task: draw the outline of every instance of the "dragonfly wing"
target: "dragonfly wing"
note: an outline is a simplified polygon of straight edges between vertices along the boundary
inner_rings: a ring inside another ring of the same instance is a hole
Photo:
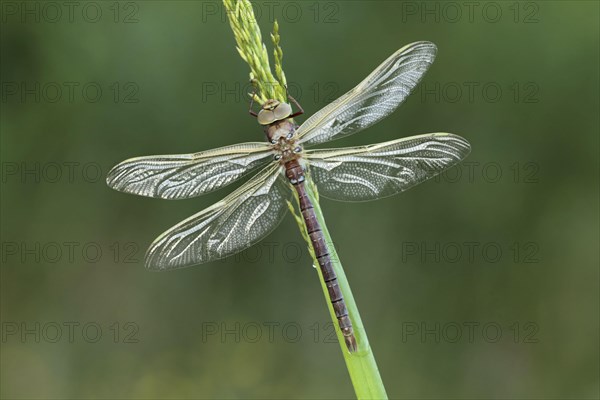
[[[436,54],[436,46],[429,42],[417,42],[408,45],[399,50],[387,59],[357,86],[315,114],[297,129],[299,142],[307,146],[337,139],[355,133],[372,125],[391,113],[405,100],[433,62]]]
[[[282,167],[278,164],[270,164],[249,181],[221,201],[176,225],[157,238],[150,247],[146,255],[146,266],[151,269],[164,270],[184,267],[207,262],[226,257],[249,247],[264,237],[278,225],[288,209],[287,201],[292,193],[282,173]]]
[[[111,188],[128,193],[150,197],[169,199],[182,199],[198,196],[225,186],[234,181],[264,162],[273,154],[269,145],[262,142],[253,142],[229,146],[192,154],[150,156],[133,158],[122,162],[114,167],[108,174],[107,183]]]
[[[438,174],[444,170],[456,164],[466,157],[470,151],[470,145],[466,140],[456,135],[445,133],[435,133],[410,137],[383,143],[357,147],[307,151],[305,156],[309,163],[311,177],[317,184],[320,194],[327,198],[344,201],[368,201],[393,195],[403,191]]]

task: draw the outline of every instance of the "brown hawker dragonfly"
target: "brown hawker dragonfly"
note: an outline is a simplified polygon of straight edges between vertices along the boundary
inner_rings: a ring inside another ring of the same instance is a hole
[[[274,100],[267,101],[258,113],[251,112],[264,128],[268,141],[244,143],[192,154],[148,156],[129,159],[115,166],[108,174],[107,184],[116,190],[144,196],[168,199],[182,199],[198,196],[228,185],[261,165],[261,170],[243,185],[222,200],[176,225],[158,237],[151,245],[146,256],[146,266],[151,269],[166,270],[204,263],[232,255],[258,242],[277,226],[288,210],[287,201],[296,193],[308,234],[328,288],[331,301],[349,351],[355,351],[357,345],[346,307],[333,270],[328,248],[305,187],[305,177],[309,176],[316,183],[320,194],[329,199],[345,201],[364,201],[382,198],[401,192],[438,174],[462,160],[470,151],[469,143],[461,137],[446,133],[426,134],[365,146],[317,150],[304,150],[310,146],[348,136],[371,126],[392,112],[407,98],[434,60],[437,46],[428,42],[416,42],[400,49],[387,59],[356,87],[315,114],[299,127],[291,119],[304,113],[299,104],[289,97],[300,111],[293,112],[291,105]]]

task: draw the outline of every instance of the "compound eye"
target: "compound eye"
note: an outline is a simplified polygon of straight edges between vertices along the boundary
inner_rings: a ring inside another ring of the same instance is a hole
[[[275,117],[273,112],[269,110],[264,109],[260,111],[259,110],[258,116],[257,118],[260,125],[268,125],[274,122],[275,121]]]
[[[292,110],[290,105],[286,103],[279,103],[273,111],[276,118],[278,120],[284,119],[288,117],[292,114]]]
[[[293,132],[289,132],[291,133],[288,133],[286,137],[287,139],[291,139],[293,136],[294,135]]]
[[[276,154],[274,157],[275,160],[278,161],[282,158],[281,154]]]
[[[294,152],[296,153],[300,153],[302,151],[302,147],[298,146],[295,148],[294,147]]]
[[[277,144],[277,140],[273,139],[271,140],[271,144]]]

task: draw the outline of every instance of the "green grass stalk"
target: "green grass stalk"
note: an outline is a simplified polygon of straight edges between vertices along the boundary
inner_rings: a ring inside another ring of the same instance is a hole
[[[355,392],[358,399],[387,399],[387,395],[357,307],[341,263],[330,236],[320,207],[317,188],[312,182],[308,173],[306,184],[307,193],[311,200],[316,214],[326,239],[334,270],[337,276],[339,286],[344,297],[357,341],[358,347],[356,352],[350,353],[347,348],[331,303],[329,299],[328,291],[306,231],[306,227],[291,203],[289,206],[295,217],[304,238],[307,242],[319,277],[329,311]],[[236,41],[238,51],[250,68],[250,79],[257,91],[254,95],[254,99],[262,104],[268,99],[286,100],[286,80],[282,65],[283,54],[280,44],[279,26],[276,21],[271,37],[274,47],[275,69],[276,77],[272,74],[266,47],[262,42],[262,37],[249,0],[223,0]]]

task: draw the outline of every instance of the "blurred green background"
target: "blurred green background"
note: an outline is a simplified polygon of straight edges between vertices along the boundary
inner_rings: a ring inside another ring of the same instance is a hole
[[[230,188],[199,198],[173,202],[132,196],[109,190],[103,179],[115,163],[139,155],[193,152],[239,142],[264,140],[263,132],[247,111],[247,66],[238,56],[221,2],[165,1],[47,3],[1,2],[1,226],[2,398],[352,398],[353,392],[331,325],[317,276],[295,223],[289,215],[269,237],[238,257],[168,273],[151,273],[142,266],[145,249],[164,230],[223,197]],[[474,149],[464,165],[401,195],[375,202],[351,204],[322,200],[322,206],[357,301],[390,398],[598,398],[599,352],[598,200],[599,96],[598,67],[599,7],[597,2],[439,2],[365,1],[273,2],[254,3],[266,39],[274,18],[280,22],[285,70],[291,89],[309,115],[354,86],[394,51],[415,40],[431,40],[439,46],[438,57],[422,84],[396,113],[367,131],[335,143],[333,147],[373,143],[421,133],[447,131],[467,137]]]

